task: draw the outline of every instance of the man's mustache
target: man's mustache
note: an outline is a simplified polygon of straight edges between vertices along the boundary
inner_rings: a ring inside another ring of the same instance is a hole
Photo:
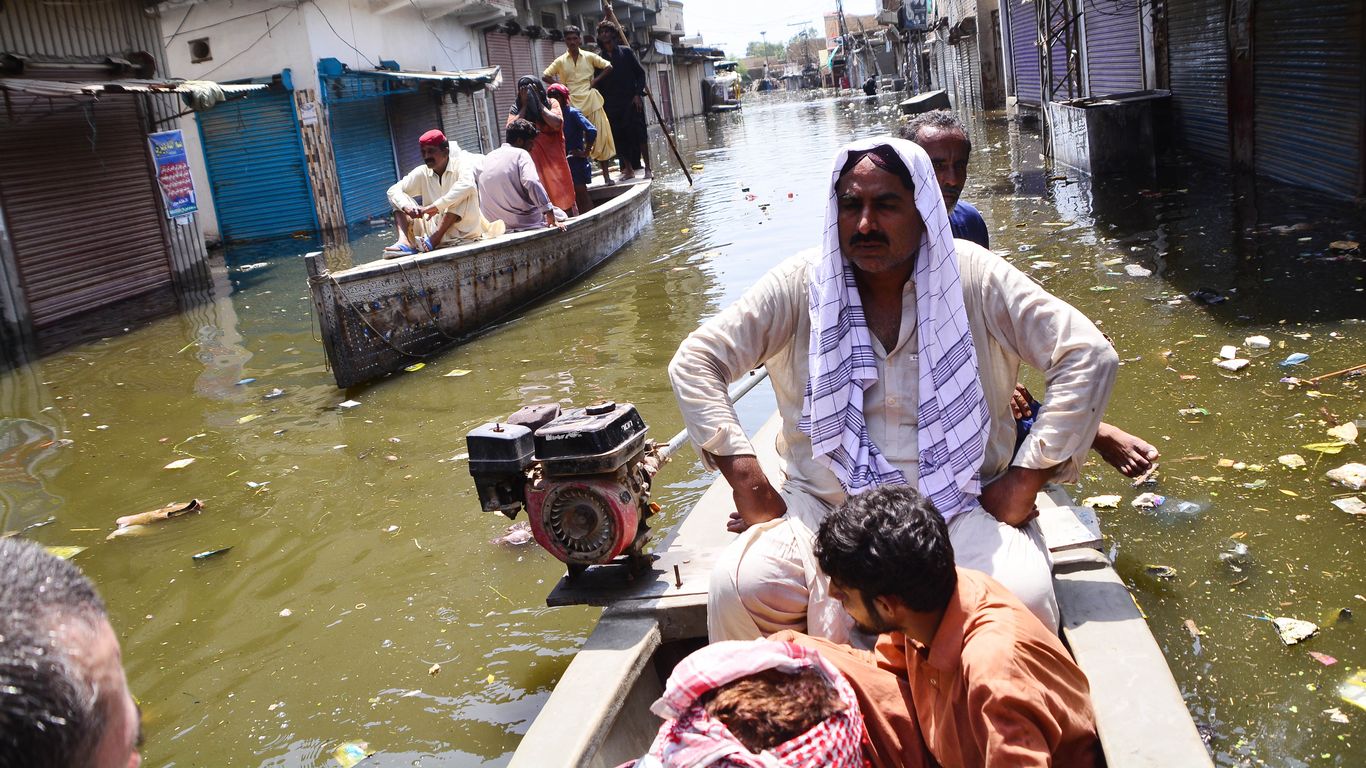
[[[852,246],[868,243],[869,244],[876,244],[889,245],[889,241],[885,235],[879,232],[871,232],[867,234],[857,233],[851,236],[849,243]]]

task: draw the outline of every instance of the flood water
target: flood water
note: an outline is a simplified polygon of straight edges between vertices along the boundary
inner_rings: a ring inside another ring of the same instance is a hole
[[[679,341],[781,259],[818,241],[829,164],[839,143],[894,127],[893,102],[832,97],[804,102],[777,95],[748,99],[742,112],[685,122],[678,138],[689,161],[704,165],[691,189],[655,143],[654,224],[606,265],[562,293],[413,372],[343,393],[333,386],[310,313],[301,254],[318,244],[299,240],[230,249],[215,270],[215,299],[192,310],[68,349],[0,377],[4,421],[0,528],[14,531],[55,517],[25,534],[45,544],[89,547],[75,558],[107,599],[146,724],[146,766],[322,766],[340,742],[368,741],[374,766],[503,765],[597,617],[597,609],[542,607],[562,567],[539,549],[493,545],[507,519],[480,511],[463,459],[465,431],[531,401],[581,404],[605,398],[635,402],[658,440],[681,428],[664,369]],[[1307,378],[1366,362],[1363,261],[1337,257],[1328,243],[1366,237],[1363,211],[1293,190],[1237,185],[1218,172],[1175,158],[1153,179],[1097,184],[1041,162],[1037,137],[996,117],[977,122],[968,192],[989,222],[993,247],[1100,323],[1125,360],[1106,420],[1152,440],[1163,453],[1159,486],[1167,504],[1146,514],[1129,506],[1139,491],[1100,462],[1089,466],[1075,496],[1120,494],[1120,509],[1102,512],[1110,553],[1148,619],[1219,765],[1361,765],[1366,762],[1366,712],[1338,698],[1338,685],[1366,663],[1365,524],[1329,503],[1352,494],[1324,479],[1325,470],[1364,458],[1359,444],[1329,456],[1300,446],[1331,441],[1327,428],[1363,417],[1362,378],[1334,378],[1294,390],[1277,381],[1287,374]],[[687,451],[658,478],[663,525],[677,520],[710,481]],[[116,517],[194,497],[205,501],[203,514],[162,524],[144,536],[104,541]],[[1220,348],[1256,334],[1272,340],[1241,373],[1216,368]],[[1319,636],[1289,648],[1279,642],[1266,616],[1291,616],[1320,624]],[[741,408],[751,427],[760,424],[772,402],[759,390]],[[360,258],[377,251],[388,235],[377,230],[352,243]],[[1218,558],[1230,537],[1251,552],[1237,563]],[[1184,297],[1202,287],[1228,298],[1214,307]],[[1291,470],[1276,459],[1300,453],[1308,466]],[[1288,370],[1276,364],[1296,351],[1310,359]],[[1174,578],[1149,576],[1151,564],[1171,566]],[[232,550],[200,562],[192,554],[226,547]],[[1149,277],[1127,276],[1128,263],[1153,270]]]

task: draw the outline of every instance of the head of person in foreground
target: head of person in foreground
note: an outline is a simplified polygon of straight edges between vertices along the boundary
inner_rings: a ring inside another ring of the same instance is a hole
[[[539,132],[538,128],[528,120],[519,118],[510,122],[505,131],[505,143],[520,149],[529,150],[533,144]]]
[[[914,488],[902,485],[887,485],[849,498],[825,518],[816,537],[815,554],[821,568],[830,578],[832,592],[862,631],[874,634],[902,630],[916,622],[918,617],[943,615],[958,583],[953,551],[946,522],[931,502]]]
[[[840,673],[816,651],[793,643],[762,640],[717,642],[691,654],[673,669],[662,697],[652,705],[652,711],[666,719],[646,757],[636,764],[637,768],[688,768],[712,766],[728,768],[819,765],[837,768],[861,768],[863,723],[854,691]]]
[[[119,644],[107,617],[105,607],[90,581],[75,566],[46,552],[41,546],[17,539],[0,539],[0,768],[135,768],[140,765],[138,709],[128,690]]]

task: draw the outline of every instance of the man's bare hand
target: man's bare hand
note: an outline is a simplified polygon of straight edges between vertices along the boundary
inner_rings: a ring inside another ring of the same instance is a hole
[[[421,214],[424,218],[428,218],[436,216],[440,213],[439,209],[434,205],[422,209]]]
[[[403,213],[412,218],[423,218],[423,212],[421,208],[417,206],[411,206],[403,209]]]
[[[1020,528],[1039,515],[1034,501],[1038,492],[1052,475],[1053,469],[1038,470],[1012,466],[1005,474],[985,487],[980,496],[979,500],[985,510],[999,521]]]
[[[743,455],[731,456],[714,456],[714,460],[732,488],[736,510],[727,522],[727,530],[737,533],[744,531],[749,527],[782,517],[786,512],[786,504],[765,475],[756,457]]]
[[[1011,405],[1012,417],[1017,421],[1021,420],[1030,416],[1032,412],[1030,405],[1033,398],[1027,389],[1021,384],[1017,384],[1011,398]]]

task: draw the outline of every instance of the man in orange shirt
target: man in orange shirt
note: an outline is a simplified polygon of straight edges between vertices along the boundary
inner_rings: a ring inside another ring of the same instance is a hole
[[[1086,679],[1057,637],[1003,586],[982,572],[956,568],[946,523],[930,502],[909,486],[884,486],[850,498],[825,519],[816,538],[815,556],[830,580],[832,592],[863,631],[882,635],[874,653],[784,632],[770,639],[792,639],[819,649],[850,680],[860,698],[870,739],[870,756],[875,765],[1006,766],[1063,766],[1086,768],[1103,764]]]

